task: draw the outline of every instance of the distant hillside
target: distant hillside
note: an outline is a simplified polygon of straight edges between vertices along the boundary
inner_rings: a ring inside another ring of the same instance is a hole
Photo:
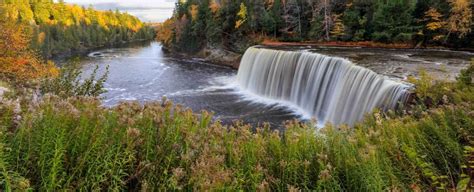
[[[117,11],[100,11],[96,10],[91,7],[86,8],[76,5],[70,5],[63,2],[55,3],[52,1],[39,1],[32,2],[24,0],[22,1],[7,1],[1,5],[1,13],[4,17],[24,23],[31,24],[33,27],[31,32],[33,37],[31,42],[31,46],[39,50],[43,56],[50,57],[54,55],[105,46],[140,40],[152,39],[155,33],[153,28],[140,21],[137,17]]]

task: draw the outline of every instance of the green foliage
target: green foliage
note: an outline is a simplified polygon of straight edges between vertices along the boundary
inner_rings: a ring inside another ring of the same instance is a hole
[[[11,147],[7,141],[7,139],[9,136],[9,129],[15,125],[15,112],[18,113],[19,111],[18,107],[18,103],[1,101],[0,104],[0,167],[0,190],[5,191],[24,191],[29,189],[30,187],[29,181],[23,177],[12,168],[9,160],[11,158],[9,155],[11,151]]]
[[[372,38],[374,41],[386,43],[390,42],[391,36],[389,33],[383,32],[376,32],[372,34]]]
[[[387,42],[400,40],[405,41],[412,39],[406,39],[402,36],[398,38],[396,38],[399,34],[406,33],[413,34],[413,29],[412,25],[414,18],[412,17],[412,13],[414,6],[413,1],[409,0],[397,0],[393,1],[388,1],[385,3],[378,3],[375,10],[372,23],[374,28],[375,33],[374,38],[376,41]],[[382,39],[381,36],[385,36]]]
[[[455,83],[428,82],[424,76],[417,85],[418,93],[437,89],[449,102],[434,108],[414,108],[407,111],[411,116],[401,116],[390,113],[383,115],[376,112],[352,128],[342,127],[337,129],[329,125],[317,131],[311,123],[287,122],[283,130],[273,130],[267,125],[255,128],[238,122],[228,126],[212,121],[212,115],[204,111],[199,116],[180,106],[175,106],[167,100],[142,105],[138,103],[124,103],[112,108],[101,107],[101,102],[91,97],[74,97],[64,98],[48,95],[35,104],[22,103],[29,108],[23,111],[19,104],[10,104],[6,101],[1,101],[0,110],[1,145],[0,168],[2,172],[0,183],[3,189],[22,189],[29,188],[46,191],[69,190],[137,190],[152,191],[175,190],[284,191],[288,190],[345,191],[426,191],[463,189],[468,175],[472,173],[469,146],[474,146],[473,85],[463,85],[462,91]]]
[[[41,90],[42,94],[48,94],[46,93],[57,95],[66,98],[76,96],[84,96],[97,97],[106,92],[104,88],[104,83],[106,82],[109,71],[109,67],[107,66],[105,73],[97,79],[97,73],[99,68],[98,64],[88,78],[81,78],[82,70],[76,66],[78,65],[73,63],[69,65],[62,68],[59,76],[54,78],[44,79],[41,85]]]
[[[204,1],[191,0],[177,3],[173,17],[167,21],[168,27],[165,38],[160,39],[172,50],[192,53],[197,52],[206,47],[218,47],[239,52],[247,47],[259,42],[262,38],[285,41],[320,41],[327,40],[350,41],[376,41],[386,43],[398,43],[418,45],[440,45],[462,47],[473,47],[473,32],[466,28],[472,19],[467,18],[470,14],[465,0],[455,0],[459,3],[450,3],[440,0],[425,0],[421,1],[409,0],[377,1],[358,0],[316,1],[292,0],[283,1],[279,0],[271,1],[258,0],[252,1],[245,0],[227,1],[204,0]],[[450,35],[447,26],[462,29],[464,36]],[[198,15],[205,15],[189,22],[195,12],[190,8],[198,6]],[[457,24],[453,18],[466,18]],[[170,39],[174,39],[176,44],[169,44]]]
[[[470,66],[468,68],[461,70],[460,74],[457,78],[457,80],[460,84],[469,86],[470,85],[474,84],[473,77],[474,79],[474,58],[471,62]]]
[[[406,43],[410,43],[411,42],[413,38],[413,34],[411,33],[401,33],[397,35],[392,39],[396,42]]]

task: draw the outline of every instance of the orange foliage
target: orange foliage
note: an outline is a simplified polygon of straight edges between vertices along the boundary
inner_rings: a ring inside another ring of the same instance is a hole
[[[193,5],[195,4],[191,5],[189,12],[190,12],[191,17],[192,21],[196,21],[198,14],[198,10],[199,6],[197,5]]]
[[[429,21],[428,22],[426,26],[427,29],[431,31],[435,31],[442,28],[442,27],[447,23],[442,20],[443,16],[442,14],[438,12],[439,11],[434,8],[430,8],[429,10],[425,12],[425,20]]]
[[[174,25],[175,21],[172,19],[167,19],[164,23],[160,24],[157,28],[157,40],[165,44],[166,45],[170,45],[172,40],[173,35]]]
[[[217,1],[216,3],[216,0],[212,0],[209,6],[209,9],[210,7],[212,13],[215,14],[219,11],[220,7],[220,5]]]
[[[33,52],[29,48],[29,35],[27,35],[25,27],[10,21],[0,20],[0,28],[2,29],[0,32],[0,77],[12,79],[23,80],[37,79],[38,78],[54,76],[58,75],[58,70],[52,62],[44,62]]]

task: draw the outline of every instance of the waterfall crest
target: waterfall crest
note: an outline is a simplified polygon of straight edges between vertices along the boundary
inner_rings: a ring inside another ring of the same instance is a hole
[[[352,125],[363,118],[365,114],[376,108],[386,110],[395,108],[398,103],[406,100],[409,86],[389,79],[370,70],[356,65],[345,59],[307,52],[283,51],[252,47],[244,53],[237,76],[240,87],[257,95],[267,98],[291,103],[318,120],[318,123],[323,124],[328,122],[336,125],[345,124]]]

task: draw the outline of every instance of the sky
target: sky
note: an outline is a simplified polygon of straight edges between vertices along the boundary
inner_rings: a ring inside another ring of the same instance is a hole
[[[89,5],[93,5],[97,9],[103,10],[107,10],[111,9],[113,10],[117,9],[128,12],[128,13],[136,16],[143,21],[148,22],[161,22],[165,20],[171,16],[174,8],[175,0],[65,0],[65,2],[70,3],[88,6]]]

